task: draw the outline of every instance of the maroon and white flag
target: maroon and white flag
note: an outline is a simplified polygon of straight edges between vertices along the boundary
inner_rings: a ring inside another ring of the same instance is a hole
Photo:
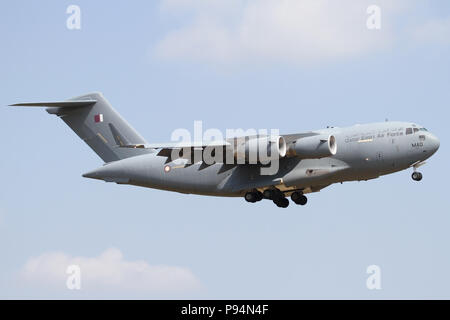
[[[97,114],[94,116],[94,120],[96,124],[97,123],[103,122],[103,114]]]

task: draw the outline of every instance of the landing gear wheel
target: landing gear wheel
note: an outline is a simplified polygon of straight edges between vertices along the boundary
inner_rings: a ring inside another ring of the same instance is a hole
[[[299,198],[295,201],[294,202],[298,205],[305,205],[307,202],[307,197],[303,195],[301,195],[300,198]]]
[[[275,189],[267,189],[263,191],[263,197],[267,199],[274,200],[278,199],[279,198],[284,197],[283,193],[278,189],[274,188]]]
[[[258,191],[255,192],[256,194],[257,201],[261,201],[264,197],[262,193]]]
[[[263,191],[263,194],[264,198],[268,199],[272,199],[274,198],[274,194],[275,194],[274,190],[268,189],[267,189]]]
[[[257,194],[253,192],[247,192],[244,197],[247,202],[249,202],[253,203],[257,201]]]
[[[264,198],[269,199],[270,199],[272,195],[272,191],[268,189],[266,190],[264,190],[263,193]]]
[[[413,172],[412,175],[412,179],[415,181],[421,181],[422,179],[422,173],[418,172]]]
[[[291,200],[296,203],[297,203],[298,199],[301,199],[299,198],[303,195],[302,192],[296,191],[292,193],[291,196]]]
[[[274,203],[279,207],[283,208],[287,208],[289,205],[289,200],[286,198],[280,198],[276,200],[273,200]]]
[[[261,192],[257,191],[252,191],[254,192],[247,192],[244,197],[247,202],[249,202],[254,203],[263,199],[263,196]]]
[[[307,202],[307,197],[305,196],[300,192],[296,192],[298,191],[291,193],[291,197],[292,201],[298,205],[305,205]]]

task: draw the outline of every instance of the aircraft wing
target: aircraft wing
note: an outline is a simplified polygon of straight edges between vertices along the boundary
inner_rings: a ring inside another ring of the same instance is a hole
[[[158,150],[158,156],[162,156],[170,158],[173,150],[178,150],[190,148],[192,153],[196,150],[201,150],[207,147],[212,147],[235,148],[239,145],[241,145],[250,139],[266,137],[268,135],[256,135],[236,137],[224,140],[204,141],[188,141],[145,144],[127,144],[118,132],[115,136],[116,141],[118,141],[118,145],[123,148],[141,148]],[[284,139],[288,147],[292,143],[302,138],[318,135],[318,133],[312,132],[307,132],[305,133],[300,133],[284,135],[281,135]],[[111,128],[113,132],[115,132],[114,128]]]
[[[305,133],[299,133],[293,134],[281,135],[285,140],[286,144],[288,144],[293,142],[299,139],[314,136],[319,135],[319,133],[311,132],[307,132]]]
[[[145,145],[146,148],[157,149],[171,149],[192,148],[204,148],[210,146],[214,147],[231,145],[228,141],[220,140],[216,141],[205,141],[193,142],[189,141],[185,142],[175,142],[163,143],[149,144]]]
[[[283,137],[287,145],[301,138],[309,137],[312,136],[319,135],[319,133],[311,132],[304,132],[306,133],[301,133],[289,134],[281,135],[279,136]],[[231,144],[238,142],[237,143],[244,141],[246,140],[244,139],[250,139],[266,137],[269,135],[251,135],[249,136],[244,136],[227,139],[227,141]]]
[[[227,140],[201,141],[169,142],[161,143],[157,143],[141,145],[120,145],[123,147],[136,147],[154,149],[170,149],[193,148],[204,148],[208,146],[213,147],[227,146],[231,146],[236,143],[244,141],[247,139],[251,139],[259,137],[266,137],[263,135],[253,135],[251,136],[244,136],[226,139]],[[313,136],[318,135],[318,133],[310,132],[305,133],[301,133],[293,134],[281,135],[285,140],[287,144],[295,141],[301,138]]]
[[[127,145],[129,144],[122,145],[119,147],[128,148],[138,148],[153,149],[158,152],[157,154],[158,156],[167,157],[169,161],[174,160],[170,157],[172,157],[172,151],[179,151],[187,149],[190,149],[192,156],[196,150],[202,150],[207,147],[226,147],[232,145],[228,142],[223,140],[219,140],[217,141],[211,141],[205,142],[201,141],[197,142],[189,142],[191,141],[181,142],[155,143],[142,145]]]

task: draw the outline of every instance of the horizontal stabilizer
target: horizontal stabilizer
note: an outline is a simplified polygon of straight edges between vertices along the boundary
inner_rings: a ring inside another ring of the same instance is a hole
[[[12,106],[16,106],[35,107],[64,107],[62,108],[71,107],[82,107],[89,106],[94,104],[98,101],[96,100],[73,100],[69,101],[47,102],[38,102],[24,103],[20,103],[9,105]]]

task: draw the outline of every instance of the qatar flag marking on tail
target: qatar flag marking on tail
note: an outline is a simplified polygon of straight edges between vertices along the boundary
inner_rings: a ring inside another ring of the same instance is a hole
[[[96,123],[103,122],[103,114],[98,114],[94,116],[94,120]]]

